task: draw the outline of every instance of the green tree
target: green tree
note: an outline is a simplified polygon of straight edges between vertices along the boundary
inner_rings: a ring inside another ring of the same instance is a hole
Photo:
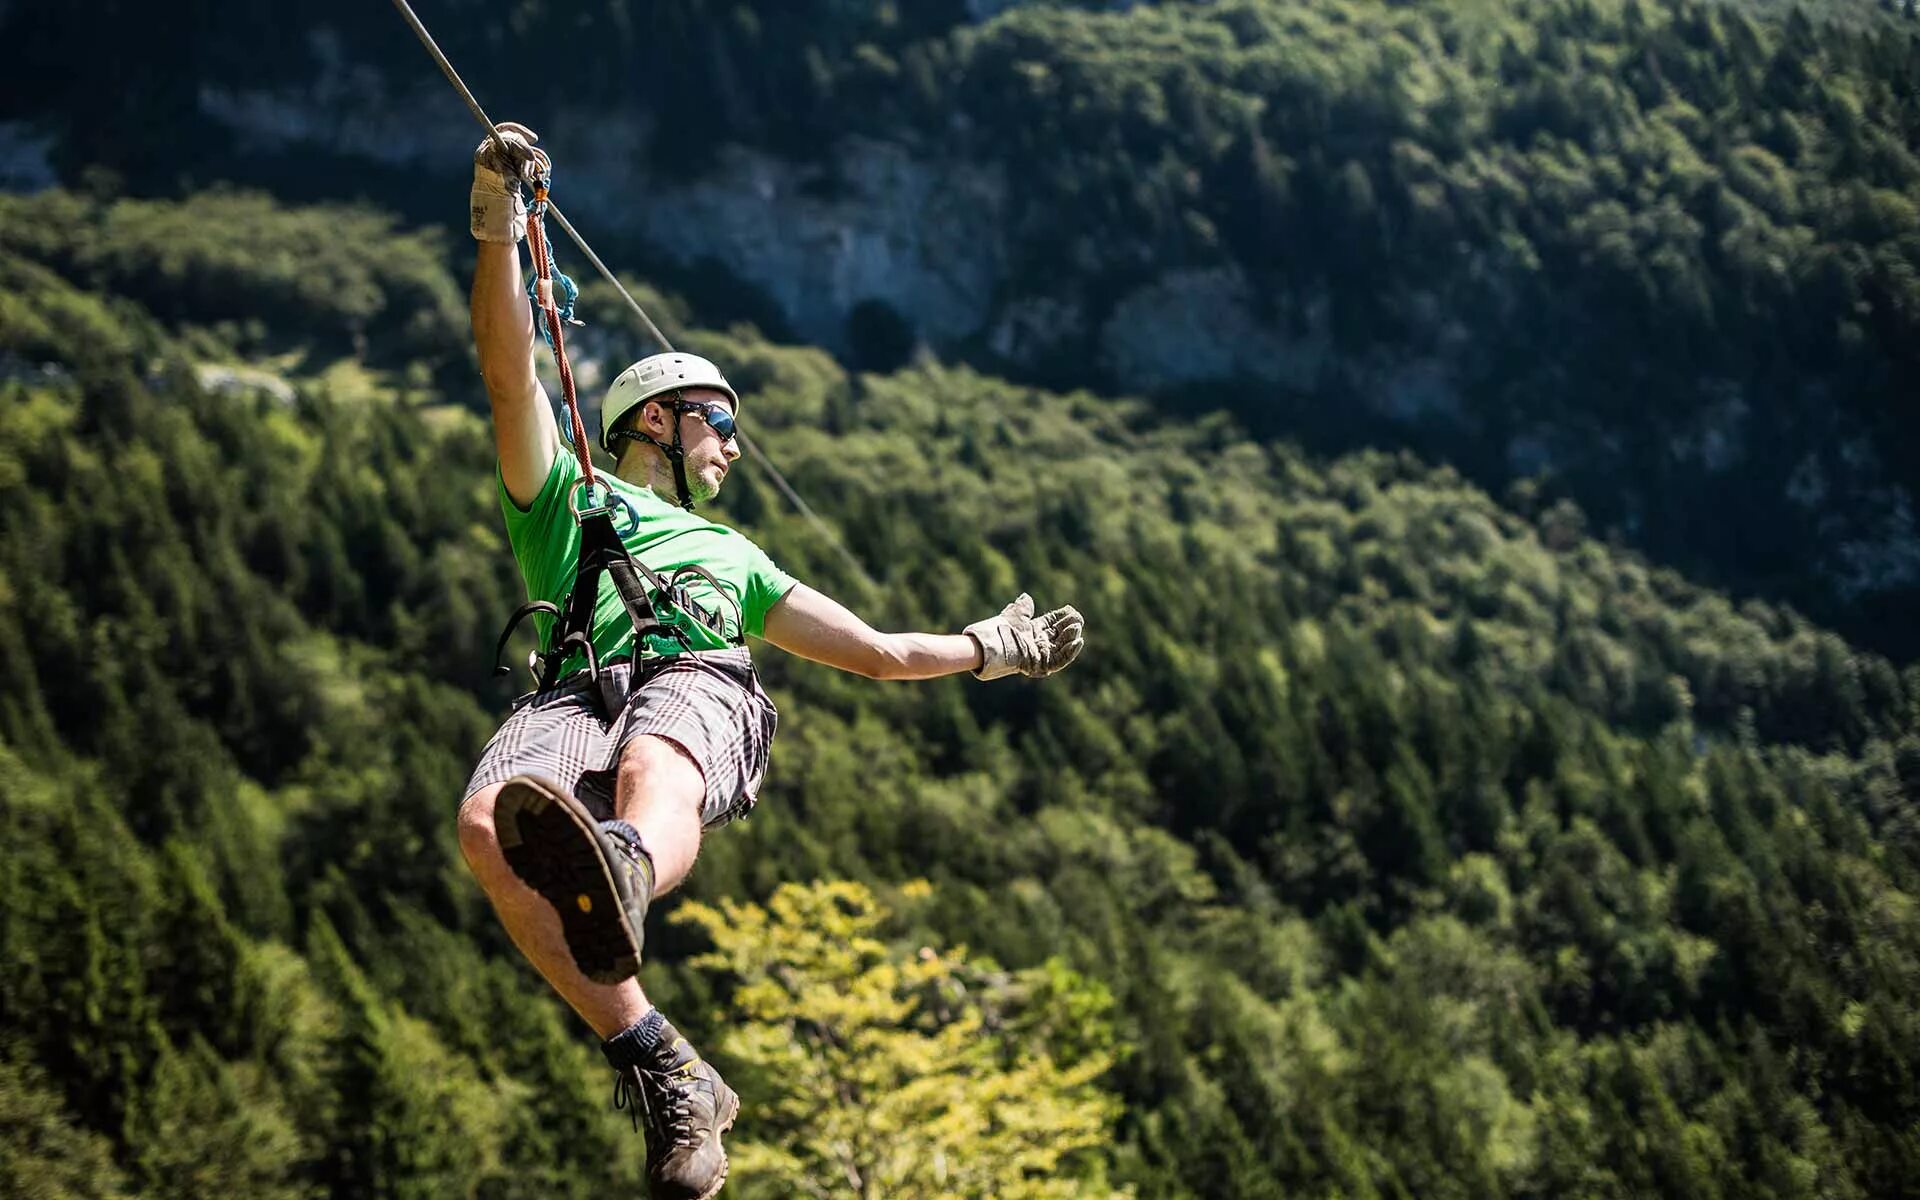
[[[782,885],[766,904],[687,904],[676,917],[705,931],[716,948],[691,963],[733,981],[721,1054],[746,1066],[752,1119],[733,1153],[736,1173],[748,1194],[901,1198],[1000,1197],[1019,1200],[1127,1194],[1106,1186],[1100,1157],[1119,1104],[1096,1083],[1114,1061],[1106,992],[1056,964],[1009,974],[969,960],[966,950],[911,949],[881,939],[890,912],[866,887],[848,881]],[[903,893],[916,898],[927,890],[910,884]]]

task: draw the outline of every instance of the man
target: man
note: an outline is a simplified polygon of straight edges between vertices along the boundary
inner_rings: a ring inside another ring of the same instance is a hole
[[[834,600],[789,578],[746,538],[689,510],[718,493],[739,452],[734,433],[740,399],[713,363],[690,354],[664,354],[637,361],[616,379],[602,404],[602,446],[618,460],[609,489],[621,539],[633,556],[684,589],[673,635],[639,638],[611,583],[603,580],[590,635],[596,661],[627,696],[612,713],[579,653],[552,686],[523,697],[483,753],[458,814],[462,852],[516,945],[600,1037],[616,1076],[616,1107],[637,1104],[646,1126],[650,1191],[654,1197],[705,1198],[720,1190],[727,1168],[720,1137],[738,1115],[739,1098],[649,1003],[636,978],[647,906],[687,877],[705,830],[750,809],[767,763],[776,714],[754,673],[743,639],[752,634],[802,657],[877,679],[923,679],[970,671],[983,680],[1016,673],[1042,677],[1066,666],[1081,649],[1081,617],[1069,607],[1036,617],[1028,596],[959,634],[879,633]],[[519,185],[546,162],[525,127],[501,125],[505,155],[489,139],[476,152],[470,228],[480,244],[471,298],[472,325],[495,428],[502,507],[512,547],[533,599],[559,602],[572,586],[579,554],[580,465],[563,443],[533,364],[534,323],[522,282],[518,244],[527,222]]]

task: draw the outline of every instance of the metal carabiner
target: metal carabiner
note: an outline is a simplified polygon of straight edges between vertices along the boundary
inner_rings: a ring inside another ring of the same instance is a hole
[[[569,509],[577,524],[588,517],[604,513],[610,516],[618,496],[614,489],[602,479],[596,478],[591,480],[583,478],[573,483],[568,496]],[[583,489],[591,492],[594,487],[602,488],[607,498],[603,503],[593,504],[589,495],[590,507],[581,508],[580,495]]]

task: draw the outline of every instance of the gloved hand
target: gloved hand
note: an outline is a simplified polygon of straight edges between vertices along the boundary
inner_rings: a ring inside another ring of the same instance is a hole
[[[504,155],[491,137],[482,141],[474,153],[474,173],[470,204],[470,231],[477,240],[514,244],[525,236],[527,211],[520,183],[529,182],[551,165],[546,153],[532,146],[538,135],[518,123],[504,122],[495,127],[507,149]]]
[[[1073,607],[1063,607],[1036,617],[1033,598],[1024,592],[996,616],[967,626],[965,630],[982,647],[983,665],[974,672],[977,679],[990,680],[1017,672],[1032,677],[1045,677],[1070,665],[1083,646],[1083,617]]]

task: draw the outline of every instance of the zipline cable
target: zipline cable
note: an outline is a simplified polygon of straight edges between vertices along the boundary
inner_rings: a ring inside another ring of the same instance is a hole
[[[856,576],[875,596],[881,594],[877,584],[834,532],[797,493],[768,455],[743,433],[738,434],[741,447],[766,472],[787,499],[846,562]],[[496,130],[495,125],[407,1],[393,0],[395,6],[503,156],[503,161],[510,161],[506,146]],[[633,310],[661,350],[671,352],[674,347],[633,296],[559,210],[549,197],[545,202],[546,211]]]
[[[394,0],[395,6],[433,58],[502,155],[502,161],[512,161],[507,149],[491,120],[425,26],[406,0]],[[662,349],[670,352],[674,347],[620,281],[591,248],[549,198],[547,212],[627,302]]]

